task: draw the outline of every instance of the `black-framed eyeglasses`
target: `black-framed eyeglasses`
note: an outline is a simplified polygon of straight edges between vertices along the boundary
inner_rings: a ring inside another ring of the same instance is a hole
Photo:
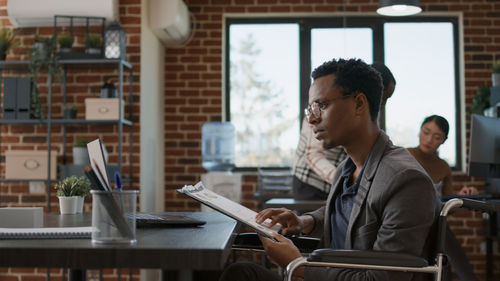
[[[305,115],[308,121],[309,121],[311,116],[314,116],[314,118],[319,119],[321,116],[322,111],[324,111],[333,101],[341,99],[345,99],[351,97],[356,96],[355,92],[350,94],[330,99],[318,101],[316,101],[306,107],[304,110]]]

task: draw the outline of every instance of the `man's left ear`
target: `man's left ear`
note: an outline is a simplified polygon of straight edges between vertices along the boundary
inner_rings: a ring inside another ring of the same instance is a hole
[[[353,98],[355,99],[356,109],[356,115],[361,115],[364,111],[368,110],[369,112],[369,106],[368,101],[364,93],[359,93]]]

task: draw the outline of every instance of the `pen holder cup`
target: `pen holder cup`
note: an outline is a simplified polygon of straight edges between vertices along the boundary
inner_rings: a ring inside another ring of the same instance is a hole
[[[131,244],[136,243],[136,220],[135,222],[137,195],[140,192],[136,190],[112,191],[112,192],[92,190],[92,239],[92,243],[101,244]]]

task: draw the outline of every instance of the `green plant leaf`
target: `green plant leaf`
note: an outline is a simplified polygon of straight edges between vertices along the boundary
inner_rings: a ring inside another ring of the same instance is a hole
[[[55,188],[57,191],[56,195],[59,197],[80,196],[84,197],[90,195],[90,184],[88,180],[84,177],[70,176],[55,184]]]

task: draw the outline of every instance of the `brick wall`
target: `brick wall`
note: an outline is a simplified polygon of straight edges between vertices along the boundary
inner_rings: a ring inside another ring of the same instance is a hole
[[[185,0],[197,23],[193,40],[184,48],[166,48],[165,69],[165,180],[166,184],[165,199],[165,210],[199,210],[199,205],[176,194],[174,189],[197,181],[205,171],[201,166],[201,127],[204,122],[221,120],[222,111],[223,65],[223,14],[280,13],[278,14],[337,12],[375,12],[378,1],[355,0]],[[470,106],[477,87],[491,84],[489,66],[494,59],[500,59],[500,3],[496,1],[479,0],[471,1],[429,1],[421,0],[425,12],[463,12],[466,106]],[[139,110],[140,14],[140,0],[120,0],[120,11],[122,26],[127,32],[127,59],[134,67],[134,118],[133,159],[134,187],[138,189],[139,175]],[[484,254],[480,247],[483,242],[481,216],[476,213],[461,213],[450,219],[454,230],[465,249],[479,276],[484,280],[485,269]],[[2,158],[5,150],[15,148],[46,150],[46,126],[1,126],[1,148]],[[90,69],[70,70],[68,78],[69,101],[83,105],[83,99],[93,93],[97,93],[105,78],[114,72]],[[30,194],[27,183],[0,183],[0,206],[46,206],[45,194]],[[82,136],[100,136],[104,141],[111,156],[110,162],[117,161],[117,128],[112,126],[94,127],[69,126],[67,150],[71,162],[71,150],[73,139]],[[52,28],[26,28],[19,31],[19,40],[23,44],[8,55],[8,59],[28,59],[26,54],[36,32],[46,36],[52,34]],[[21,275],[40,280],[45,274],[44,269],[16,269],[0,268],[0,280],[22,280]],[[256,203],[253,199],[257,178],[255,174],[248,173],[243,176],[243,202],[247,207],[256,208]],[[472,184],[484,189],[483,181],[457,173],[454,177],[457,190],[461,185]],[[54,88],[53,107],[54,118],[61,116],[62,93],[57,83]],[[54,126],[51,147],[61,153],[62,127]],[[46,77],[42,74],[41,91],[42,103],[46,103],[47,95]],[[0,18],[8,24],[5,0],[0,0]],[[128,151],[128,128],[124,127],[124,151]],[[500,270],[498,248],[496,254],[495,272],[498,279]],[[55,196],[51,196],[52,209],[57,210],[58,206]],[[0,165],[0,176],[4,173],[5,166],[3,158]],[[60,270],[54,270],[53,275],[60,276]],[[83,112],[81,108],[77,117],[83,118]],[[470,121],[468,117],[465,124],[468,129]],[[125,152],[123,162],[129,160]],[[62,163],[62,157],[58,156],[58,163]],[[126,165],[123,173],[128,172]]]
[[[124,164],[122,171],[125,178],[130,172],[129,164],[132,160],[133,188],[139,189],[139,156],[140,150],[139,123],[140,109],[139,102],[140,84],[139,84],[141,0],[120,0],[119,9],[121,26],[127,32],[127,60],[133,67],[133,127],[124,126],[123,135],[122,161]],[[100,95],[100,88],[109,77],[118,77],[117,67],[111,68],[101,68],[97,65],[80,68],[74,68],[68,69],[67,78],[67,102],[76,103],[79,107],[77,119],[84,119],[85,113],[84,98]],[[0,177],[4,179],[5,169],[5,151],[14,149],[47,151],[47,126],[36,126],[1,126],[1,146]],[[112,166],[118,163],[118,129],[117,125],[91,126],[67,126],[66,153],[66,163],[72,163],[72,147],[75,140],[79,138],[85,138],[89,140],[99,137],[103,140],[109,154],[109,162]],[[0,182],[0,207],[11,206],[40,206],[46,208],[46,192],[30,193],[28,182],[12,183]],[[35,34],[45,37],[51,36],[54,32],[52,27],[17,29],[18,34],[17,39],[22,44],[7,54],[7,60],[30,60],[30,48]],[[46,268],[0,268],[0,280],[45,280]],[[61,83],[54,81],[52,92],[52,118],[62,118],[62,110],[63,96]],[[62,126],[52,125],[52,149],[58,152],[57,163],[63,164],[62,150],[62,136],[63,130]],[[40,74],[39,87],[41,102],[47,113],[47,99],[48,87],[46,70]],[[0,18],[3,23],[10,25],[7,15],[7,0],[0,0]],[[59,205],[52,184],[51,203],[51,212],[59,212]],[[4,71],[1,77],[16,76],[28,76],[28,71]],[[124,96],[128,102],[129,84],[128,73],[125,68],[124,89]],[[52,280],[62,280],[62,269],[51,269]],[[116,280],[116,270],[104,270],[105,280]],[[133,137],[132,144],[133,154],[131,159],[129,153],[129,130],[133,130]],[[83,38],[78,38],[76,43],[81,51],[84,47]],[[86,198],[85,210],[90,211],[91,198]],[[128,120],[129,106],[126,102],[125,116]],[[98,276],[98,273],[91,273],[89,278]],[[138,274],[136,270],[134,279],[138,280]],[[114,86],[119,87],[117,81]],[[127,182],[124,187],[129,187]]]
[[[184,0],[196,19],[196,27],[193,40],[184,48],[170,48],[166,49],[165,100],[165,178],[166,186],[165,197],[167,210],[198,210],[198,205],[175,193],[173,190],[185,184],[192,184],[200,179],[200,174],[206,172],[201,166],[201,127],[204,122],[221,120],[222,110],[223,78],[223,15],[228,13],[245,15],[269,13],[286,14],[301,13],[346,12],[375,12],[379,1],[359,0],[198,0]],[[484,85],[491,85],[490,68],[492,61],[500,58],[500,2],[484,0],[466,1],[439,1],[421,0],[421,4],[424,12],[463,12],[465,79],[465,105],[469,106],[478,87]],[[450,221],[458,238],[462,243],[477,274],[485,280],[485,254],[481,247],[484,243],[481,214],[468,212],[455,215]],[[243,204],[251,208],[256,208],[256,203],[253,199],[257,178],[255,174],[248,173],[243,176]],[[465,185],[474,185],[484,191],[484,183],[482,179],[470,178],[460,172],[454,175],[455,189]],[[500,268],[498,246],[496,250],[495,277],[499,278]],[[467,139],[469,136],[470,118],[466,117]]]

